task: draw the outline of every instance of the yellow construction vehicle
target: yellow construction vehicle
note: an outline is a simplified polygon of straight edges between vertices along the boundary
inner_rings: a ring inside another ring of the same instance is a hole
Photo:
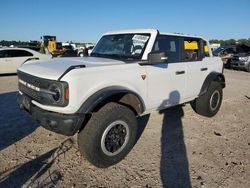
[[[64,52],[62,48],[62,44],[56,41],[56,36],[45,35],[41,37],[41,45],[40,47],[42,52],[46,53],[50,53],[54,56],[56,57],[62,55]]]

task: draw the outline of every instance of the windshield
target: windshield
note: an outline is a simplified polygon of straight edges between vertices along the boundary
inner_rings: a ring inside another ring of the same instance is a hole
[[[146,46],[150,36],[150,34],[119,34],[115,35],[109,35],[103,36],[97,44],[92,53],[91,52],[91,56],[113,58],[131,60],[137,60],[141,59]]]

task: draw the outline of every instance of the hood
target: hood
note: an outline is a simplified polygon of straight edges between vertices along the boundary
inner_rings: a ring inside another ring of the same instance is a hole
[[[243,44],[238,45],[236,46],[240,49],[237,49],[241,52],[239,53],[250,53],[250,46]]]
[[[239,54],[235,54],[234,57],[246,57],[250,55],[247,53],[237,53]]]
[[[38,60],[40,61],[31,61],[24,64],[22,66],[18,68],[18,70],[34,76],[48,79],[57,80],[68,68],[72,66],[83,65],[87,68],[95,67],[100,66],[106,66],[111,65],[124,64],[124,62],[122,61],[112,59],[96,57],[77,57],[73,58],[57,58],[46,61]]]

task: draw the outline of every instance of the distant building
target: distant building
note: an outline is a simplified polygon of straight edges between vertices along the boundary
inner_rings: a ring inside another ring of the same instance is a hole
[[[210,46],[212,51],[213,51],[221,46],[219,43],[211,43]]]

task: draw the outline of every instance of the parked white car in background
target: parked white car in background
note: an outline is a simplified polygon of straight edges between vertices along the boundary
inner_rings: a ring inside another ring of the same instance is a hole
[[[33,50],[24,48],[1,48],[0,51],[0,74],[16,73],[17,72],[17,68],[23,64],[31,60],[48,60],[52,58],[52,57],[53,56],[49,55],[42,54]]]

